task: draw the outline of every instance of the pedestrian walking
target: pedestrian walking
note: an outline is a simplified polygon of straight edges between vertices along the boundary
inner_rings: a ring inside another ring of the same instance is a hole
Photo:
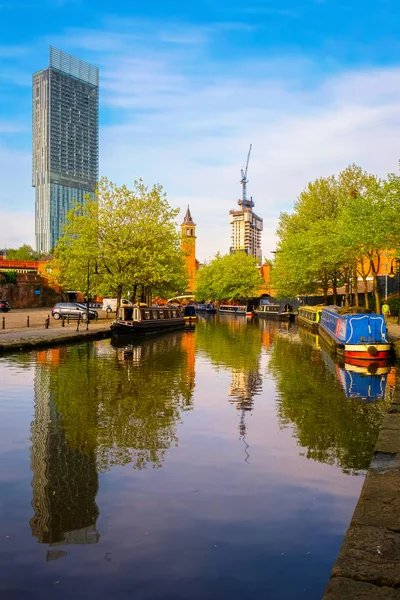
[[[389,317],[391,313],[390,311],[390,308],[388,304],[386,298],[382,306],[382,313],[385,319],[385,322],[387,322],[388,315]]]

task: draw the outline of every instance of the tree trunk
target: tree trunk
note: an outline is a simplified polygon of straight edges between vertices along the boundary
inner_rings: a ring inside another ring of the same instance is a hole
[[[120,309],[122,294],[122,286],[120,283],[117,287],[117,307],[116,311],[118,312],[119,307]]]
[[[353,272],[353,287],[354,293],[355,305],[358,309],[360,304],[359,301],[358,284],[358,280],[357,269],[355,268]]]
[[[375,312],[380,315],[381,310],[380,303],[380,299],[378,287],[377,275],[374,271],[373,274],[373,290],[375,301]]]
[[[369,304],[368,287],[368,283],[366,275],[365,277],[363,276],[364,289],[365,305],[366,308],[369,309]]]
[[[324,285],[323,290],[324,301],[324,305],[327,306],[328,304],[328,286],[326,285]]]
[[[335,282],[332,287],[333,291],[333,302],[336,307],[337,305],[338,300],[337,293],[337,286],[336,282]]]
[[[344,305],[346,309],[347,308],[349,307],[349,282],[345,282],[344,286],[345,290],[345,301]]]
[[[336,307],[337,305],[338,300],[337,295],[337,278],[335,274],[332,278],[332,283],[333,299],[333,303]]]

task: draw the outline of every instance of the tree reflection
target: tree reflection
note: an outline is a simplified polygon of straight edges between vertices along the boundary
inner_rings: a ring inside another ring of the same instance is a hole
[[[294,433],[300,445],[306,449],[305,455],[310,459],[330,464],[338,464],[344,472],[355,473],[360,470],[368,468],[382,420],[388,408],[387,403],[381,402],[364,404],[353,398],[346,398],[334,371],[330,370],[324,362],[320,350],[316,341],[310,343],[310,336],[307,331],[307,336],[298,337],[280,336],[275,337],[268,368],[276,380],[279,397],[278,414],[282,427],[294,426]]]
[[[143,468],[149,464],[160,467],[167,448],[177,443],[176,425],[180,418],[180,412],[191,408],[194,383],[194,358],[188,354],[194,353],[194,347],[184,348],[187,333],[168,336],[136,345],[127,345],[120,348],[114,348],[105,342],[69,347],[67,357],[54,369],[50,364],[50,390],[52,401],[60,418],[60,423],[70,448],[86,454],[95,453],[99,470],[106,470],[115,465],[133,464],[134,468]],[[191,360],[191,376],[188,375],[188,364]]]

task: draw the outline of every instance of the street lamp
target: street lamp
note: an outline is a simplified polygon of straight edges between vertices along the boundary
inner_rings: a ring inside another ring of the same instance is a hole
[[[397,274],[398,278],[398,289],[399,303],[400,303],[400,259],[396,257],[391,260],[391,269],[388,275],[392,280]],[[400,304],[399,304],[398,315],[398,324],[400,324]]]

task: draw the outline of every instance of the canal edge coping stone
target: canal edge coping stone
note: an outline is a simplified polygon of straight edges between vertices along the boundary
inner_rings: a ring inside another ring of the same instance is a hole
[[[331,578],[324,593],[323,600],[400,600],[400,385],[394,391],[392,403],[383,421],[374,452],[349,528],[345,536],[337,559],[331,572]]]

